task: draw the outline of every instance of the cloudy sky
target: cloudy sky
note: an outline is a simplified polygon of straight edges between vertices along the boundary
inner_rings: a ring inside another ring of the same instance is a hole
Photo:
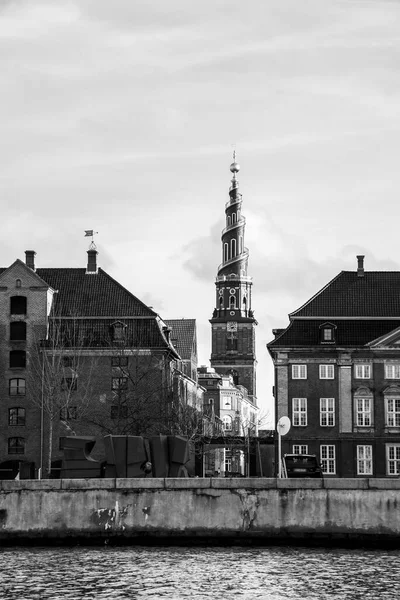
[[[246,243],[250,251],[249,275],[254,277],[253,306],[257,317],[258,397],[263,410],[271,409],[272,367],[265,345],[272,337],[271,328],[287,326],[287,316],[342,270],[356,270],[356,254],[366,254],[366,270],[398,270],[400,266],[399,228],[400,158],[400,2],[396,0],[230,0],[204,0],[200,3],[183,0],[0,0],[0,187],[1,209],[0,266],[8,266],[28,248],[37,251],[36,266],[85,267],[88,242],[83,230],[95,229],[100,265],[164,318],[197,318],[200,363],[207,364],[210,353],[210,326],[208,322],[214,307],[214,280],[221,257],[220,233],[224,225],[224,205],[228,198],[232,149],[236,145],[244,213],[247,218]]]

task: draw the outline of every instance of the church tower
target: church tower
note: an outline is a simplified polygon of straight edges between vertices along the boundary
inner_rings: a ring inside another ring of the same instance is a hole
[[[256,322],[252,308],[252,278],[247,275],[249,251],[244,245],[245,219],[241,214],[242,196],[239,192],[239,183],[236,176],[240,169],[234,152],[233,157],[234,161],[229,168],[233,175],[229,192],[229,201],[225,204],[226,225],[222,232],[222,262],[219,266],[216,279],[216,304],[211,321],[212,341],[211,366],[220,374],[232,374],[236,385],[242,385],[246,388],[254,403],[256,402],[256,377],[255,328]]]

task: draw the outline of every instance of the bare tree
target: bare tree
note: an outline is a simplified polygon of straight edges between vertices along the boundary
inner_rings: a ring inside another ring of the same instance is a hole
[[[43,467],[45,454],[44,447],[47,446],[47,472],[50,473],[52,461],[54,445],[53,441],[56,424],[61,423],[69,435],[75,433],[70,424],[71,420],[78,421],[82,418],[91,402],[93,391],[93,380],[96,367],[96,358],[92,351],[87,347],[88,343],[79,336],[79,328],[75,319],[69,319],[66,327],[64,320],[57,316],[51,316],[49,322],[48,339],[35,340],[30,350],[29,360],[30,368],[28,372],[29,385],[32,392],[32,400],[41,410],[41,467]]]

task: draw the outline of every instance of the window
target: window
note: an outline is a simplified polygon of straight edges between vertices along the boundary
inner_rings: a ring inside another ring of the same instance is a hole
[[[15,322],[11,322],[10,325],[10,340],[13,341],[22,341],[26,340],[26,323],[23,321],[17,321]]]
[[[385,378],[388,379],[400,379],[400,363],[398,364],[393,363],[391,364],[385,364]]]
[[[9,364],[10,368],[25,368],[26,364],[26,351],[14,350],[10,352],[9,359]]]
[[[307,426],[307,398],[293,398],[292,413],[292,422],[293,426]]]
[[[117,342],[121,342],[125,340],[125,336],[126,326],[124,323],[118,321],[112,324],[113,338],[113,340]]]
[[[236,223],[236,213],[232,213],[232,224]]]
[[[12,396],[25,396],[26,388],[25,379],[19,378],[14,378],[9,380],[9,395]]]
[[[319,378],[322,379],[334,379],[334,365],[332,364],[328,364],[326,365],[319,365]]]
[[[322,426],[331,427],[335,425],[335,415],[334,398],[320,398],[320,425]]]
[[[301,365],[292,365],[292,379],[307,379],[307,365],[303,364],[299,364]]]
[[[63,366],[66,368],[73,368],[74,362],[74,357],[72,356],[63,356],[62,358]]]
[[[336,326],[332,324],[326,323],[320,326],[320,342],[323,343],[335,343],[335,340]]]
[[[325,474],[336,474],[335,445],[320,445],[320,457],[322,472]]]
[[[355,397],[356,411],[356,423],[357,427],[371,427],[372,423],[372,417],[371,419],[372,409],[372,398],[368,397]]]
[[[126,392],[128,388],[128,378],[124,377],[113,377],[112,380],[112,386],[113,398],[116,399],[114,398],[124,399],[126,395]]]
[[[231,396],[223,396],[223,404],[222,408],[228,410],[232,408],[232,400]]]
[[[77,385],[78,381],[77,377],[63,377],[61,381],[61,391],[76,391],[77,389]]]
[[[357,445],[357,475],[373,475],[372,460],[372,445]]]
[[[128,416],[128,408],[129,407],[125,406],[112,405],[111,408],[111,419],[126,419]]]
[[[9,409],[9,413],[8,424],[10,426],[24,426],[25,424],[25,409],[23,408],[15,407]]]
[[[386,397],[386,427],[400,427],[400,397]]]
[[[223,420],[223,427],[224,431],[232,431],[232,417],[229,415],[224,415]]]
[[[229,308],[232,309],[236,309],[236,297],[234,296],[230,296],[229,299]]]
[[[27,298],[24,296],[14,296],[10,298],[10,313],[13,315],[25,315],[27,311]]]
[[[20,288],[22,284],[21,279],[16,279],[16,287],[19,288]]]
[[[226,338],[226,350],[229,351],[237,351],[238,347],[238,341],[237,337],[232,334]]]
[[[387,444],[386,447],[387,471],[387,475],[395,475],[400,476],[400,444],[390,444],[392,445]]]
[[[369,364],[356,364],[355,367],[355,378],[360,379],[367,379],[371,378],[371,365]]]
[[[60,420],[66,421],[69,420],[76,420],[78,417],[78,411],[77,406],[71,406],[67,407],[63,407],[60,411]]]
[[[224,243],[224,253],[223,260],[224,262],[228,261],[228,254],[229,250],[228,245],[227,243]]]
[[[236,239],[231,239],[231,258],[234,258],[236,255]]]
[[[16,454],[20,455],[25,453],[25,439],[21,437],[12,437],[8,439],[8,454]]]
[[[111,358],[111,363],[112,367],[127,367],[128,365],[128,357],[126,356],[117,356]]]
[[[295,444],[297,445],[293,445],[293,451],[292,449],[293,454],[308,454],[308,445],[303,445]]]

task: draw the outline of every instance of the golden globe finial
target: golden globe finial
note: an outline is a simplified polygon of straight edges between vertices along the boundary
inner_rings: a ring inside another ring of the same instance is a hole
[[[240,166],[236,161],[236,152],[234,149],[233,154],[233,161],[234,161],[230,166],[230,170],[234,175],[240,170]]]

